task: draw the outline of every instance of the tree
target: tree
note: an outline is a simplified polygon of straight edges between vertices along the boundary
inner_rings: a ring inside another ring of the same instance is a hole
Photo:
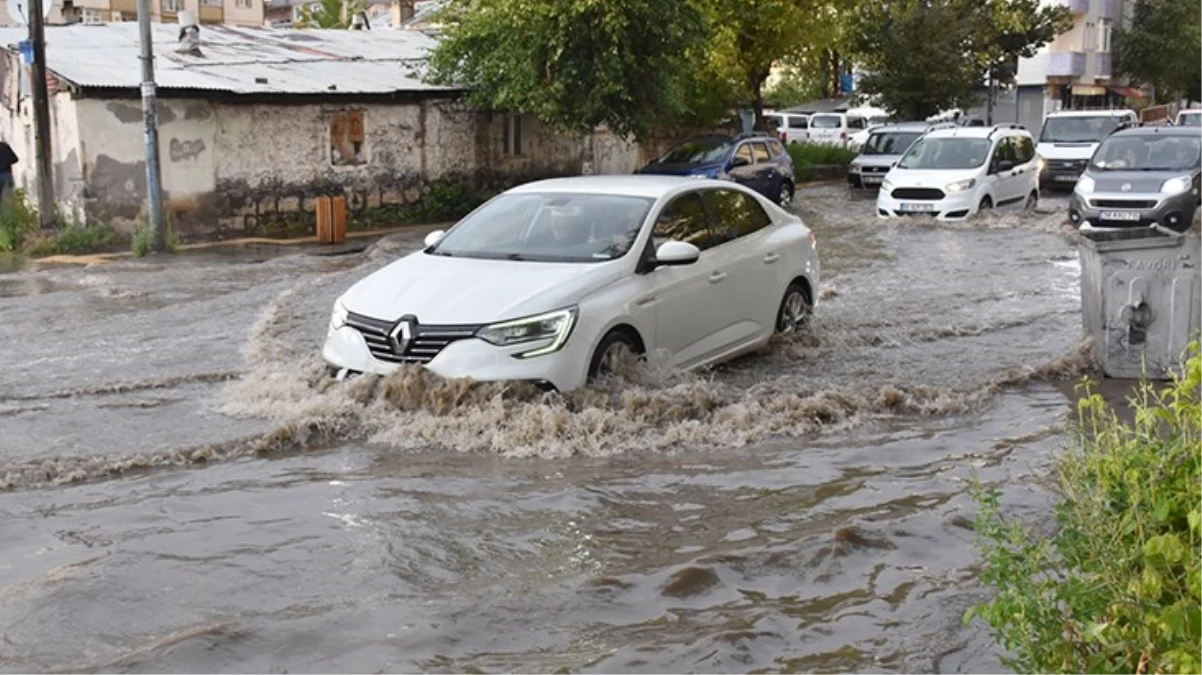
[[[972,15],[960,0],[863,0],[850,16],[849,45],[863,67],[859,88],[865,93],[879,96],[880,104],[902,119],[921,120],[952,107],[971,107],[974,89],[979,80],[979,71],[972,54]]]
[[[1018,58],[1032,58],[1040,48],[1049,43],[1058,35],[1070,29],[1073,24],[1071,12],[1062,5],[1044,5],[1038,0],[962,0],[974,15],[972,38],[972,48],[983,77],[988,82],[989,90],[987,98],[987,123],[992,124],[992,111],[996,84],[1012,81],[1016,74]]]
[[[1113,38],[1117,72],[1135,80],[1152,84],[1155,88],[1155,97],[1160,103],[1183,98],[1193,101],[1202,100],[1202,25],[1197,0],[1136,0],[1129,25],[1116,31]]]
[[[443,37],[431,54],[427,78],[434,83],[467,85],[469,101],[480,108],[533,114],[552,127],[588,133],[602,124],[619,134],[640,137],[695,112],[689,92],[698,75],[695,61],[704,45],[704,18],[698,7],[688,0],[472,0],[452,3],[443,16]]]

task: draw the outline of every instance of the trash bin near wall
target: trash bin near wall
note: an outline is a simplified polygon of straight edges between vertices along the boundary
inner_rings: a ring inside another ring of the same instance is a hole
[[[1196,234],[1182,235],[1163,230],[1141,229],[1124,231],[1081,231],[1080,243],[1082,312],[1085,331],[1092,338],[1094,354],[1105,376],[1115,378],[1133,378],[1168,379],[1178,368],[1181,356],[1188,342],[1196,336],[1202,323],[1202,276],[1199,265],[1202,254],[1202,237]]]

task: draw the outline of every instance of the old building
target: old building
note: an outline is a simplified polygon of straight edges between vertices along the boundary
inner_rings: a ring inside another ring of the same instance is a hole
[[[417,76],[433,40],[417,30],[304,30],[205,26],[200,33],[200,55],[177,53],[178,26],[154,26],[160,152],[165,205],[182,232],[207,235],[253,231],[269,220],[311,210],[315,196],[344,193],[352,210],[416,201],[436,181],[454,179],[479,187],[496,187],[533,177],[588,172],[630,172],[648,158],[639,147],[605,133],[574,135],[551,134],[529,117],[480,113],[463,104],[459,89],[430,86]],[[47,67],[50,72],[54,190],[61,210],[126,226],[142,212],[146,200],[145,151],[141,109],[137,25],[123,24],[47,27]],[[5,49],[0,72],[0,132],[22,158],[15,170],[18,185],[30,187],[35,179],[34,140],[28,73],[14,44],[23,37],[19,29],[0,29],[0,43]]]
[[[150,0],[152,21],[174,23],[181,12],[189,11],[203,24],[223,24],[247,26],[263,26],[266,20],[266,0]],[[46,21],[48,25],[95,24],[114,22],[137,22],[137,0],[43,0],[48,10]],[[7,3],[0,3],[0,26],[16,26],[20,17],[9,17]]]

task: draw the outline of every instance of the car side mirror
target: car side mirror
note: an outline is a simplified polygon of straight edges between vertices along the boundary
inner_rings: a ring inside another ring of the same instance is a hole
[[[1015,168],[1015,162],[1008,160],[1002,160],[997,163],[997,171],[998,173],[1009,171]]]
[[[656,251],[652,266],[681,266],[693,264],[699,259],[700,249],[695,245],[681,241],[669,240],[660,245]]]
[[[425,247],[429,248],[436,245],[444,238],[446,231],[444,230],[436,230],[427,234],[424,239]]]
[[[750,165],[751,162],[745,157],[740,156],[736,156],[731,160],[730,164],[731,168],[736,168]]]

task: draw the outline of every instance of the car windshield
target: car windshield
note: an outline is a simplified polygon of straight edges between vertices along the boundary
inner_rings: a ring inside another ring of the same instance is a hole
[[[659,159],[659,163],[684,164],[711,164],[723,161],[732,149],[734,143],[732,139],[721,137],[698,137],[688,139],[675,146]]]
[[[1179,126],[1192,127],[1197,127],[1202,126],[1202,113],[1185,113],[1180,115]]]
[[[967,169],[982,166],[988,158],[990,147],[990,141],[984,138],[948,137],[934,138],[926,137],[915,141],[896,166],[903,169],[941,170]]]
[[[572,193],[507,193],[494,198],[453,227],[439,243],[427,250],[428,254],[455,257],[547,262],[602,262],[622,257],[631,249],[654,199],[620,195]]]
[[[823,115],[819,114],[811,117],[810,124],[810,128],[828,129],[842,127],[842,121],[841,117],[834,115]]]
[[[1054,143],[1095,143],[1105,138],[1120,125],[1123,119],[1114,115],[1097,116],[1050,117],[1045,121],[1039,141]]]
[[[1165,135],[1161,136],[1113,136],[1100,145],[1092,160],[1092,168],[1103,171],[1123,170],[1128,171],[1171,171],[1197,168],[1202,162],[1202,142],[1198,137]]]
[[[900,155],[921,135],[916,132],[885,132],[871,134],[869,138],[864,144],[861,151],[863,155]]]

